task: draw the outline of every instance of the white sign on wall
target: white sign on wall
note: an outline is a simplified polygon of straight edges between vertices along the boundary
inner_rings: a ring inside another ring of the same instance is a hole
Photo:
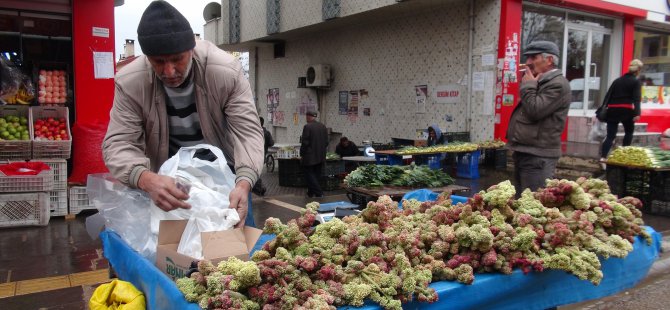
[[[441,85],[437,86],[434,93],[435,95],[435,103],[459,103],[461,98],[461,86],[457,84],[449,84],[447,85]]]

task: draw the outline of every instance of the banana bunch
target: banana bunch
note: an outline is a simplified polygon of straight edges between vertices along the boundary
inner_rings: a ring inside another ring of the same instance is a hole
[[[454,142],[447,145],[438,145],[426,147],[415,147],[411,146],[402,148],[396,151],[396,154],[400,155],[417,154],[440,153],[457,152],[455,153],[464,152],[471,152],[476,150],[480,147],[477,144],[464,142]]]
[[[14,96],[6,98],[5,100],[7,104],[17,104],[28,105],[34,98],[34,97],[25,87],[21,86],[19,88]]]
[[[658,162],[655,157],[653,152],[648,148],[633,146],[626,146],[617,148],[607,157],[607,163],[635,166],[648,167],[652,168],[654,167],[658,167]]]
[[[486,141],[478,142],[477,143],[480,149],[486,149],[501,148],[505,146],[506,144],[505,142],[499,139],[495,139],[495,140]]]

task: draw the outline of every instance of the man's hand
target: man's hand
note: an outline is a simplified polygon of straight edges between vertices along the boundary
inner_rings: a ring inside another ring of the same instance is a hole
[[[534,81],[538,81],[541,75],[542,74],[539,74],[536,76],[533,74],[531,69],[527,67],[525,70],[525,73],[522,79],[523,82]]]
[[[155,204],[161,209],[167,212],[180,208],[189,209],[192,207],[184,201],[190,198],[188,194],[177,188],[175,181],[176,180],[171,177],[159,175],[150,171],[144,171],[140,176],[138,183],[138,187],[148,193]]]
[[[238,213],[240,218],[240,222],[234,227],[239,228],[243,228],[245,224],[246,219],[248,210],[248,197],[251,190],[251,184],[245,180],[240,180],[242,181],[237,182],[234,189],[231,192],[229,197],[230,203],[230,208],[236,209]]]

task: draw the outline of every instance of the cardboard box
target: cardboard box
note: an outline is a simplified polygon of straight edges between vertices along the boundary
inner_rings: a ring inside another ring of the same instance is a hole
[[[249,259],[249,255],[262,233],[262,230],[247,226],[242,229],[235,229],[223,231],[209,232],[205,232],[201,233],[203,252],[204,258],[210,260],[215,264],[222,260],[226,259],[233,256],[245,261]],[[184,277],[189,269],[191,262],[197,260],[189,256],[178,253],[177,250],[183,232],[189,220],[169,220],[160,222],[156,253],[156,266],[169,277],[173,279]]]

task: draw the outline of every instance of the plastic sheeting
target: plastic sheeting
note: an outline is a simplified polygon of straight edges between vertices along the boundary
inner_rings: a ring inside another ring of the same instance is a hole
[[[442,281],[430,284],[439,294],[439,301],[431,304],[415,302],[403,305],[405,309],[543,309],[607,296],[634,286],[646,276],[653,263],[658,257],[661,246],[661,235],[648,226],[644,228],[652,235],[653,241],[649,246],[642,237],[636,237],[633,251],[624,259],[615,258],[601,259],[602,268],[604,276],[600,285],[596,286],[563,271],[549,270],[542,272],[532,272],[525,275],[518,269],[511,275],[497,274],[476,274],[472,285],[464,285],[456,282]],[[132,283],[146,295],[148,309],[198,309],[198,305],[187,303],[172,281],[148,261],[136,253],[114,232],[105,229],[101,234],[105,256],[116,272],[119,278]],[[362,307],[340,307],[340,309],[382,309],[377,305],[369,301]],[[411,198],[420,196],[431,197],[430,191],[421,190],[409,193],[404,197]],[[253,250],[259,249],[266,241],[273,239],[274,235],[262,235]],[[466,197],[452,196],[454,203],[463,201]]]

